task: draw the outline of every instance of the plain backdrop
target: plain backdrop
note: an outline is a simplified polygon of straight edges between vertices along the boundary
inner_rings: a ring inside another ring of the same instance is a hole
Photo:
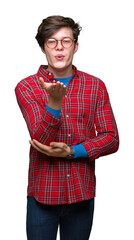
[[[119,130],[120,140],[120,147],[117,153],[97,159],[96,162],[96,172],[97,182],[94,221],[90,240],[116,240],[120,239],[125,240],[134,240],[134,234],[133,230],[134,218],[134,139],[134,95],[133,91],[134,73],[134,27],[133,0],[105,0],[61,1],[25,0],[21,1],[13,0],[5,0],[0,5],[0,75],[0,146],[0,214],[1,221],[0,228],[0,239],[5,240],[11,239],[16,240],[26,240],[25,220],[26,222],[26,203],[27,183],[29,159],[29,134],[26,125],[16,101],[14,90],[17,83],[24,78],[37,72],[40,65],[46,63],[45,55],[41,51],[35,39],[37,29],[43,18],[45,18],[50,15],[63,15],[67,17],[71,17],[83,27],[82,31],[79,38],[79,50],[75,55],[73,63],[78,69],[98,77],[104,81],[108,90],[112,106]],[[57,239],[59,240],[59,232]]]

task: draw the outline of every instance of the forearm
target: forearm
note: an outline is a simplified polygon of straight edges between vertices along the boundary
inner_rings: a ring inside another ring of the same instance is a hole
[[[45,106],[41,105],[39,105],[33,94],[27,89],[23,86],[18,85],[15,90],[17,101],[19,106],[27,125],[31,138],[31,139],[35,139],[47,145],[49,145],[55,138],[60,127],[62,123],[62,121],[51,115],[47,110]]]
[[[49,145],[50,142],[54,141],[58,131],[60,127],[62,122],[61,122],[60,118],[61,106],[62,105],[61,102],[63,101],[55,101],[55,102],[50,98],[49,97],[48,104],[46,107],[46,111],[44,111],[42,115],[41,120],[38,125],[36,129],[34,131],[34,135],[33,133],[32,140],[33,138],[47,145]]]
[[[85,148],[82,144],[78,144],[78,145],[73,146],[74,150],[75,153],[74,158],[88,158],[88,154]],[[47,109],[49,112],[50,113],[57,118],[60,119],[61,108],[60,110],[56,110],[47,106]]]
[[[35,139],[44,144],[49,145],[50,143],[51,142],[55,140],[57,133],[62,123],[62,121],[51,114],[45,109],[41,117],[39,122],[33,125],[35,127],[30,129],[31,134],[30,134],[32,139]]]
[[[39,131],[40,132],[42,132],[41,138],[45,135],[46,135],[44,139],[45,139],[45,144],[47,144],[51,142],[52,141],[54,141],[58,130],[61,124],[60,117],[61,108],[62,104],[62,98],[59,99],[53,98],[50,94],[48,98],[48,103],[46,107],[46,111],[47,110],[44,114],[44,117],[42,118],[43,122],[40,125],[38,129],[38,131],[36,131],[36,135],[35,136],[38,141],[41,141],[41,139],[37,139]],[[47,119],[46,117],[47,114]]]
[[[95,128],[94,131],[97,132],[97,135],[91,139],[90,138],[86,138],[84,142],[82,142],[82,144],[86,149],[90,160],[93,160],[100,157],[101,156],[107,155],[113,153],[117,151],[119,146],[119,137],[116,123],[113,112],[111,106],[108,93],[104,83],[100,82],[100,87],[98,93],[98,101],[96,105],[96,107],[94,119],[94,124]]]
[[[118,132],[117,132],[113,134],[111,133],[103,133],[92,139],[88,139],[84,142],[82,144],[85,148],[88,154],[89,159],[92,160],[99,158],[99,157],[114,153],[115,152],[118,150],[119,145],[119,141]]]

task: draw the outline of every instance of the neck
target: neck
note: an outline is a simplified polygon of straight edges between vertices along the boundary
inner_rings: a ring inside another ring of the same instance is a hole
[[[48,69],[47,70],[52,73],[53,73],[55,78],[66,78],[72,75],[73,69],[72,70],[72,65],[66,69],[55,69],[48,65]]]

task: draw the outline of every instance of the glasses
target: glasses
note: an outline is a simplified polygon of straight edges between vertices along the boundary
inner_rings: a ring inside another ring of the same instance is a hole
[[[58,41],[60,41],[62,46],[62,47],[66,48],[70,48],[75,40],[76,39],[72,39],[68,37],[69,38],[65,37],[67,38],[63,38],[62,40],[58,40],[53,38],[47,40],[46,43],[47,47],[52,49],[56,47],[57,47],[58,43]]]

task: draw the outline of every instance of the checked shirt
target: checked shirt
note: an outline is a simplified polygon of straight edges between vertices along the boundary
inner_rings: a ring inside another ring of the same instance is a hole
[[[78,70],[73,65],[73,75],[67,87],[67,94],[63,99],[61,114],[60,119],[58,119],[49,113],[46,108],[48,100],[48,94],[41,86],[39,82],[39,77],[43,77],[44,81],[49,82],[55,82],[53,75],[47,71],[47,66],[41,65],[37,73],[22,80],[16,86],[15,91],[18,103],[28,128],[32,140],[33,138],[48,146],[52,141],[63,142],[70,146],[74,146],[80,144],[84,146],[88,154],[88,158],[78,158],[70,160],[63,158],[51,157],[39,152],[31,146],[30,149],[29,173],[28,178],[28,196],[34,196],[37,201],[46,204],[55,205],[68,203],[69,204],[93,198],[95,195],[96,182],[95,171],[95,159],[116,152],[119,146],[119,141],[117,127],[109,99],[108,93],[104,83],[99,79],[93,76]]]

